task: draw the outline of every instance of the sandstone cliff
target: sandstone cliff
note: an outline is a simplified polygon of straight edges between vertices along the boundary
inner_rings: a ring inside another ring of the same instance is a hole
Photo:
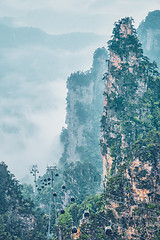
[[[113,239],[158,239],[159,219],[159,212],[160,208],[159,204],[160,196],[159,178],[160,164],[160,136],[159,132],[160,116],[160,96],[159,94],[160,80],[155,63],[150,63],[149,59],[143,56],[143,52],[132,23],[132,18],[124,18],[115,24],[112,39],[108,42],[110,57],[108,64],[108,71],[105,76],[104,108],[103,115],[101,122],[102,133],[101,142],[101,152],[103,160],[104,176],[106,211],[108,218],[112,221]]]
[[[62,130],[61,139],[64,144],[64,152],[61,159],[62,164],[79,161],[83,162],[87,161],[97,166],[98,165],[101,170],[102,168],[99,146],[100,130],[100,120],[103,110],[103,95],[104,87],[102,78],[107,66],[106,60],[108,56],[105,48],[100,48],[95,51],[94,56],[92,68],[86,72],[79,72],[71,74],[67,81],[67,87],[68,91],[67,98],[67,109],[66,120],[67,128]]]

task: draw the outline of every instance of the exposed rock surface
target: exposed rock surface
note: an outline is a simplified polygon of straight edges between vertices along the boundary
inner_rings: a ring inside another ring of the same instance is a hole
[[[101,161],[100,156],[99,144],[100,132],[100,120],[103,110],[103,97],[104,87],[102,79],[107,66],[106,60],[108,56],[105,48],[100,48],[95,51],[94,56],[93,66],[89,71],[85,72],[79,72],[71,74],[67,81],[68,94],[67,95],[67,111],[66,120],[67,128],[62,130],[61,139],[64,144],[64,152],[61,159],[62,164],[79,161],[83,162],[87,161],[97,166],[102,170],[102,164],[100,165]]]
[[[108,42],[110,54],[110,58],[108,62],[108,71],[105,77],[104,108],[101,128],[102,126],[101,150],[103,161],[106,209],[106,214],[109,213],[108,217],[112,222],[112,226],[113,232],[112,239],[158,239],[159,235],[159,213],[160,208],[159,204],[160,196],[159,178],[160,166],[160,136],[159,132],[160,108],[159,96],[160,79],[154,63],[150,63],[148,58],[143,56],[143,51],[137,37],[136,31],[133,27],[131,18],[124,18],[115,24],[112,39]]]

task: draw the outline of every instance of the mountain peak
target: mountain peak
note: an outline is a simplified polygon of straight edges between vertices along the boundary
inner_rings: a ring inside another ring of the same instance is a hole
[[[157,101],[159,104],[159,95],[156,90],[159,89],[160,79],[156,76],[160,75],[156,71],[156,64],[150,62],[148,58],[144,56],[141,46],[138,40],[136,32],[132,24],[133,20],[130,18],[120,19],[115,25],[112,38],[109,42],[109,47],[110,59],[108,62],[108,70],[104,78],[105,85],[104,98],[104,109],[101,124],[102,133],[100,142],[102,159],[103,159],[105,199],[106,199],[106,212],[112,211],[116,227],[112,225],[114,239],[155,239],[152,231],[156,232],[158,223],[156,209],[160,194],[157,188],[157,177],[159,170],[159,140],[157,140],[159,124],[157,121],[158,117],[159,107],[154,107]],[[150,205],[154,206],[155,212],[153,213],[149,212]],[[140,211],[139,206],[144,208],[144,212]],[[145,219],[145,221],[137,221],[137,219]],[[109,219],[112,219],[110,214]]]
[[[126,62],[127,61],[128,61],[130,55],[134,55],[134,58],[138,58],[142,57],[143,52],[141,43],[138,41],[137,34],[135,29],[133,26],[133,19],[129,17],[125,18],[123,18],[116,23],[115,22],[115,26],[113,30],[113,34],[111,40],[108,41],[108,47],[111,56],[115,54],[116,54],[119,59],[120,57],[120,61]]]
[[[114,33],[115,37],[119,38],[120,36],[123,37],[127,37],[128,35],[132,35],[134,31],[132,30],[134,30],[133,26],[132,22],[133,24],[133,19],[129,17],[125,17],[127,18],[123,18],[116,23],[115,22],[115,26],[113,30],[113,35]]]

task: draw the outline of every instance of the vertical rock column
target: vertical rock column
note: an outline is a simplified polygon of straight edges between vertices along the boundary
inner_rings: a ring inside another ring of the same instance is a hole
[[[131,114],[135,114],[135,106],[138,102],[137,99],[140,95],[140,94],[146,90],[146,85],[142,76],[140,81],[137,76],[137,70],[139,67],[140,58],[142,57],[142,52],[141,45],[138,41],[136,33],[133,27],[131,18],[124,18],[115,24],[115,28],[113,30],[113,34],[112,39],[108,42],[109,50],[110,57],[108,63],[108,71],[105,76],[104,81],[105,86],[104,97],[104,108],[101,123],[102,134],[101,141],[101,153],[103,161],[103,170],[104,180],[109,175],[117,172],[117,167],[123,162],[124,154],[123,149],[129,147],[133,141],[135,137],[133,132],[129,132],[125,131],[127,127],[123,127],[123,123],[125,122],[125,115],[131,120]],[[132,120],[128,124],[132,125]]]

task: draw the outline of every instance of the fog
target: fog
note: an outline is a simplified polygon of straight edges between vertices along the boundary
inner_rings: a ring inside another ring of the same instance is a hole
[[[57,164],[63,150],[59,139],[62,127],[65,126],[66,82],[67,78],[72,72],[80,70],[86,70],[90,68],[92,64],[92,56],[94,51],[102,41],[100,36],[100,40],[97,44],[92,40],[85,42],[75,50],[75,46],[65,46],[66,40],[66,36],[60,36],[59,47],[54,48],[54,43],[49,46],[41,44],[31,44],[32,40],[30,35],[30,45],[23,39],[24,30],[22,27],[21,32],[21,42],[10,43],[7,38],[5,42],[5,47],[2,47],[3,43],[0,39],[0,66],[1,70],[0,77],[0,144],[0,159],[8,165],[11,172],[19,179],[25,181],[30,181],[27,176],[32,165],[37,164],[42,175],[45,172],[46,166]],[[80,33],[78,41],[84,41]],[[5,33],[8,37],[8,27]],[[36,29],[32,29],[32,33],[36,32]],[[75,38],[69,35],[69,38]],[[10,46],[7,49],[7,44]]]
[[[136,1],[116,0],[111,1],[105,0],[62,0],[58,1],[54,0],[1,0],[0,5],[0,94],[0,160],[5,162],[9,166],[9,170],[15,174],[18,179],[24,179],[28,181],[27,175],[32,164],[37,164],[41,173],[44,174],[47,164],[56,164],[60,157],[64,147],[60,145],[59,137],[62,127],[65,126],[66,82],[68,76],[73,72],[80,70],[84,71],[90,68],[92,64],[92,58],[94,50],[98,47],[106,46],[106,42],[111,34],[114,22],[122,17],[131,16],[135,19],[135,24],[136,28],[148,12],[159,8],[159,0],[147,1]],[[40,28],[41,30],[34,29],[33,27]],[[68,35],[64,35],[64,33],[72,33]],[[86,35],[80,34],[85,31]],[[61,34],[61,36],[55,35],[52,34]],[[28,26],[33,28],[23,28]]]
[[[59,34],[73,32],[93,32],[103,34],[111,34],[114,22],[123,17],[128,16],[132,16],[135,20],[136,28],[143,19],[144,19],[148,12],[154,10],[159,9],[159,0],[140,0],[142,1],[136,0],[133,1],[129,0],[82,0],[33,0],[0,0],[0,17],[8,16],[12,17],[15,24],[38,27],[48,32],[48,33]]]

